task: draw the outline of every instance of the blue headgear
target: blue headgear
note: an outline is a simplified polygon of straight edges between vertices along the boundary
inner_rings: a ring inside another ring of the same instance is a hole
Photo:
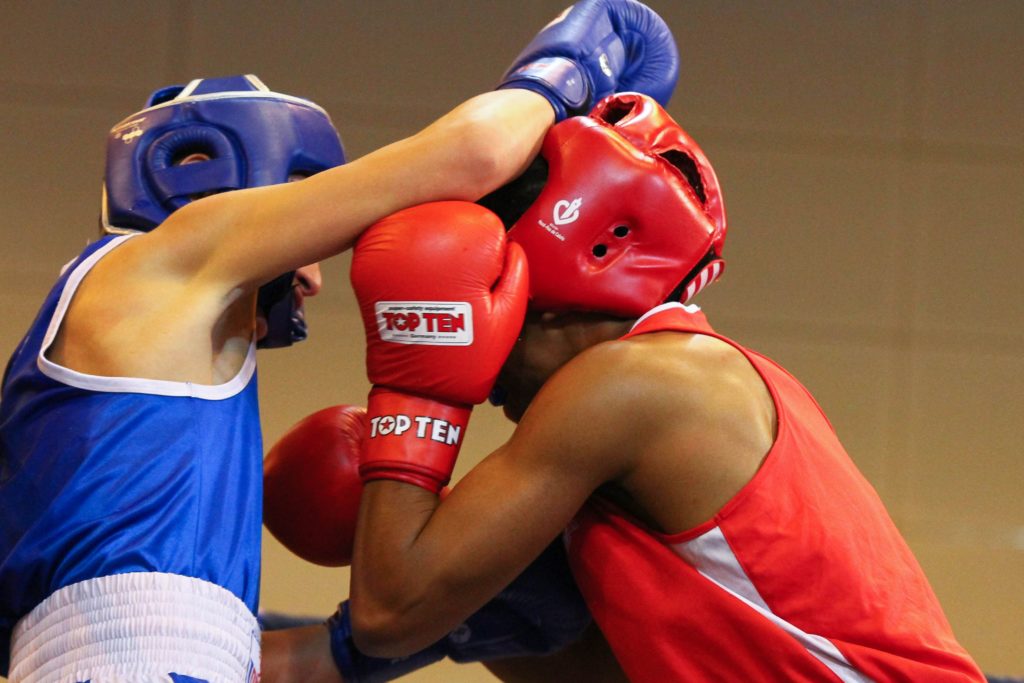
[[[113,126],[108,137],[102,208],[102,228],[109,233],[145,232],[151,230],[192,199],[205,194],[287,182],[293,174],[309,175],[345,163],[341,141],[325,110],[308,100],[272,92],[254,75],[194,80],[187,85],[166,87],[153,93],[145,108]],[[289,345],[306,337],[306,327],[301,311],[293,310],[292,281],[295,273],[290,271],[260,288],[258,305],[267,318],[269,331],[259,345],[264,348]],[[208,156],[210,160],[181,166],[178,161],[195,152]]]

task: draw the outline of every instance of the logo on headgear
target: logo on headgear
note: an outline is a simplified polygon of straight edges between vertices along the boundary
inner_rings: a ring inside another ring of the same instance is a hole
[[[555,204],[553,212],[553,220],[556,225],[564,225],[576,221],[579,217],[579,211],[582,201],[582,197],[577,197],[571,201],[565,200],[560,200]]]
[[[126,121],[116,126],[111,132],[113,138],[120,140],[126,144],[139,137],[143,134],[141,126],[145,121],[145,117],[138,118]]]

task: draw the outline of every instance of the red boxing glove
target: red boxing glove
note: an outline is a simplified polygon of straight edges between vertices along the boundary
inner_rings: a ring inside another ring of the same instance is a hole
[[[337,405],[313,413],[296,424],[271,448],[264,460],[264,524],[276,539],[292,552],[307,561],[324,566],[346,566],[351,564],[355,530],[363,483],[358,474],[358,456],[367,425],[365,408],[355,406]]]
[[[368,377],[375,386],[370,395],[368,409],[369,428],[359,471],[364,480],[385,478],[408,482],[437,492],[449,481],[473,404],[485,400],[521,328],[526,309],[528,289],[526,262],[520,247],[506,244],[505,229],[496,215],[481,206],[467,202],[451,201],[419,205],[384,218],[359,237],[354,253],[350,277],[359,302],[366,331]]]

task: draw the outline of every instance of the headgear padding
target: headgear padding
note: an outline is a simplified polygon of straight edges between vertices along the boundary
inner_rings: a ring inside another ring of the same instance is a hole
[[[639,93],[614,94],[600,102],[588,116],[571,118],[552,127],[544,141],[541,153],[548,163],[548,179],[538,198],[509,231],[509,239],[523,246],[530,265],[531,307],[538,310],[589,310],[633,318],[668,300],[686,300],[721,274],[724,264],[720,256],[726,233],[726,218],[718,182],[710,163],[692,138],[675,123],[656,101]]]
[[[342,143],[327,113],[320,106],[301,98],[272,92],[254,75],[192,80],[188,85],[163,88],[152,95],[145,108],[115,125],[108,136],[101,220],[106,233],[121,233],[153,230],[173,212],[194,199],[212,193],[287,182],[292,175],[310,175],[345,163]],[[285,273],[261,288],[258,304],[268,321],[268,333],[260,342],[261,347],[286,346],[307,336],[302,312],[294,309],[291,283],[295,272]],[[183,165],[179,162],[195,153],[208,159]]]
[[[156,91],[145,108],[115,125],[108,136],[102,222],[106,232],[149,231],[198,195],[286,182],[292,174],[309,175],[345,163],[341,141],[326,111],[308,100],[270,91],[257,77],[249,75],[194,80],[186,86],[174,86]],[[208,161],[179,165],[182,159],[197,152],[209,157]]]

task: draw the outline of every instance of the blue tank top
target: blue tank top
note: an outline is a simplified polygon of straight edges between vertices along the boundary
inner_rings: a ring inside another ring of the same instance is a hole
[[[79,282],[97,261],[131,236],[110,236],[91,244],[64,270],[6,368],[0,398],[0,671],[6,672],[10,635],[15,623],[52,592],[81,580],[131,572],[165,572],[203,579],[228,589],[256,613],[258,600],[262,504],[262,448],[253,344],[239,374],[223,385],[211,385],[87,375],[56,365],[44,357]]]

